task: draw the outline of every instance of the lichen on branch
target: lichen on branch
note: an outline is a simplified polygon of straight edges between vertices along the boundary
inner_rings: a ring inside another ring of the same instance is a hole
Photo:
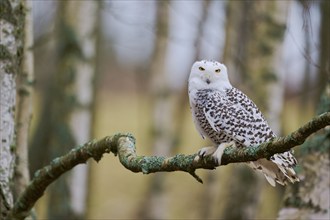
[[[108,136],[98,141],[94,140],[83,145],[74,148],[64,156],[56,158],[47,166],[36,172],[34,177],[23,193],[20,196],[16,202],[10,216],[14,219],[23,219],[27,216],[37,200],[41,197],[48,186],[64,173],[81,163],[86,163],[89,158],[99,161],[102,157],[104,153],[113,153],[118,156],[122,165],[133,172],[141,172],[145,174],[161,172],[183,171],[191,174],[197,181],[202,182],[195,172],[196,169],[214,169],[218,166],[214,160],[210,157],[206,157],[202,159],[197,159],[197,153],[189,155],[178,154],[172,157],[154,156],[140,156],[136,155],[135,139],[131,134],[125,133],[119,133],[112,136]],[[260,145],[242,149],[226,148],[222,157],[222,161],[221,165],[232,163],[253,161],[262,158],[268,158],[274,154],[287,151],[294,147],[303,143],[308,136],[330,124],[330,112],[327,112],[314,118],[309,122],[297,130],[284,137],[274,139],[266,143]]]

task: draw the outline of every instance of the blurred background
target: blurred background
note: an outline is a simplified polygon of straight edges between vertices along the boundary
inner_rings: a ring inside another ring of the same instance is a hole
[[[268,120],[270,125],[279,136],[288,134],[312,118],[327,80],[327,73],[320,67],[327,57],[322,56],[323,34],[327,22],[322,7],[325,1],[210,1],[51,1],[33,0],[32,6],[34,43],[33,47],[36,82],[30,148],[30,169],[32,174],[54,158],[68,152],[72,146],[120,132],[130,132],[137,138],[137,154],[171,156],[177,153],[192,154],[210,143],[200,137],[193,124],[189,108],[187,89],[187,80],[191,66],[196,60],[207,59],[219,61],[227,65],[230,79],[233,85],[248,95],[260,108]],[[201,170],[197,171],[205,183],[200,184],[187,174],[179,172],[144,175],[140,173],[136,174],[124,168],[113,155],[105,155],[99,163],[90,160],[86,165],[79,166],[53,184],[37,204],[36,211],[40,218],[55,219],[204,219],[212,218],[233,219],[274,219],[280,209],[285,187],[271,187],[261,175],[253,172],[245,164],[230,164],[213,171]]]

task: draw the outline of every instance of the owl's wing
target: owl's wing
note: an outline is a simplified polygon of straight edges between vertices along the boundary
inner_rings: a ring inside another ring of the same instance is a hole
[[[203,130],[200,125],[197,119],[196,120],[195,108],[191,106],[190,108],[191,110],[193,121],[197,130],[203,139],[205,139],[205,133],[204,135]]]
[[[224,98],[215,93],[210,97],[203,110],[207,120],[212,129],[218,133],[225,133],[225,134],[243,145],[248,146],[255,144],[259,144],[266,141],[275,136],[268,125],[261,113],[253,102],[239,90],[235,90],[233,93],[229,93]],[[213,106],[212,109],[206,106]]]

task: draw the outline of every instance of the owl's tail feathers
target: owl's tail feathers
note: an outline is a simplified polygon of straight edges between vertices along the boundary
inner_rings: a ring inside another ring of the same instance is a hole
[[[293,183],[295,182],[299,182],[299,179],[295,172],[293,168],[296,164],[296,160],[290,152],[286,152],[282,154],[276,154],[270,158],[272,159],[270,160],[264,159],[260,159],[256,161],[250,163],[250,166],[254,169],[259,171],[263,173],[267,180],[272,186],[276,186],[276,182],[282,185],[286,185],[289,182]]]

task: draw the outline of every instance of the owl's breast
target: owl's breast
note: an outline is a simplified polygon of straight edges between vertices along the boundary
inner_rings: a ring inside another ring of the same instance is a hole
[[[204,137],[208,137],[214,144],[218,145],[224,142],[226,142],[235,141],[229,135],[224,132],[220,131],[216,131],[211,125],[208,120],[205,113],[205,110],[214,109],[219,106],[215,106],[216,104],[218,105],[222,103],[218,102],[210,102],[210,95],[213,91],[208,91],[202,90],[204,91],[199,91],[196,95],[195,99],[191,104],[192,113],[195,125],[200,134]],[[214,113],[217,114],[217,112]]]

